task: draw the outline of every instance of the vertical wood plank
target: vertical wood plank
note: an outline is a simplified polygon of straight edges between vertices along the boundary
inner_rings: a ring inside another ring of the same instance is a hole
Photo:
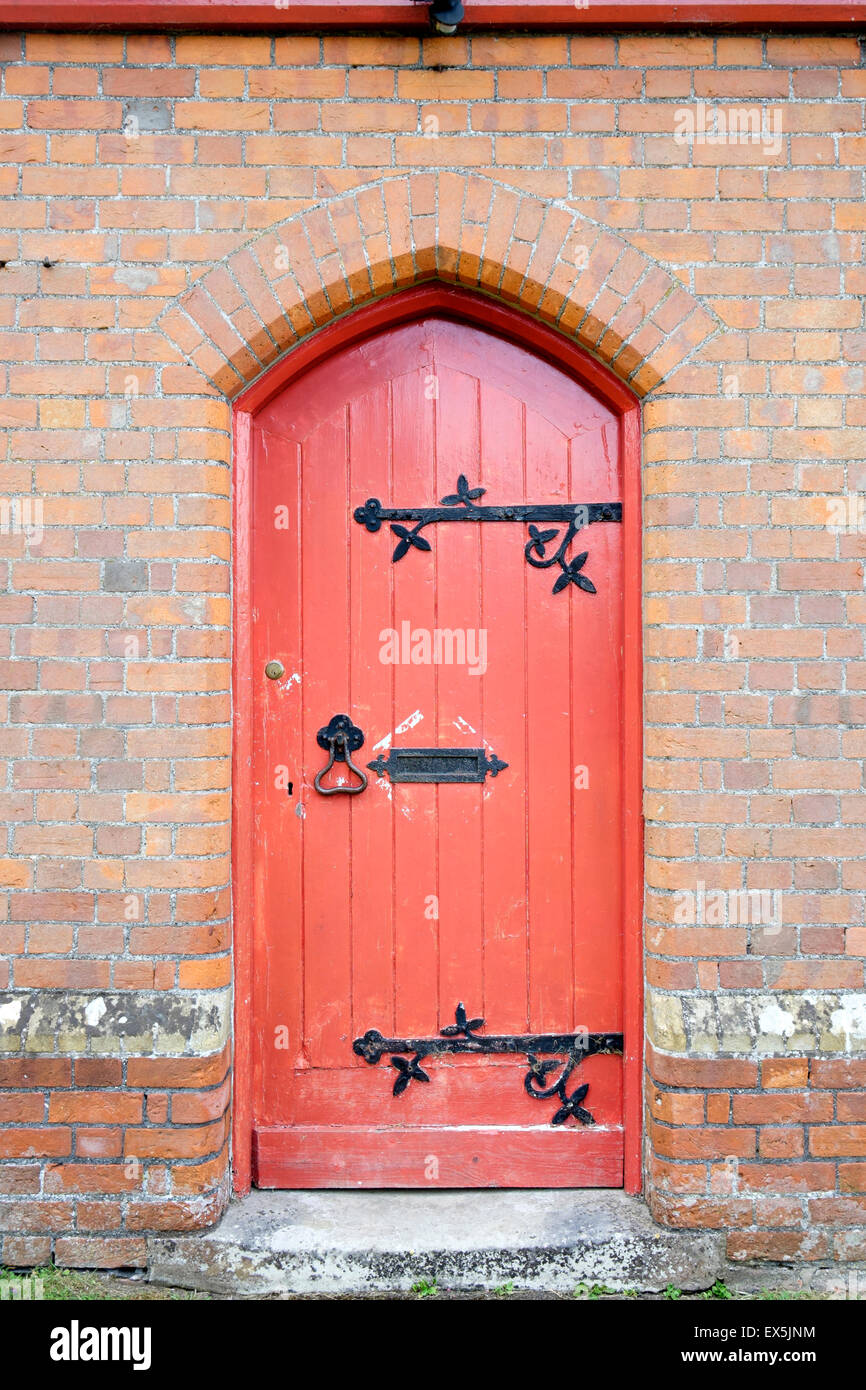
[[[466,783],[438,786],[440,954],[439,970],[442,1023],[451,1023],[457,1003],[463,1001],[472,1014],[479,1012],[484,994],[482,846],[481,814],[483,785]],[[481,566],[481,527],[470,523],[443,524],[436,528],[437,628],[440,634],[440,656],[457,658],[434,666],[437,694],[437,747],[477,747],[483,742],[481,677],[473,674],[466,659],[468,642],[476,641],[480,622]],[[461,474],[474,486],[479,476],[478,377],[446,366],[436,358],[438,401],[434,499],[454,494]],[[443,339],[452,327],[444,325]]]
[[[254,935],[248,927],[263,904],[256,902],[254,891],[253,809],[255,804],[253,785],[254,735],[254,645],[252,601],[253,574],[252,551],[254,449],[257,441],[249,413],[235,412],[232,482],[233,643],[232,656],[232,687],[234,722],[232,748],[232,900],[234,916],[248,925],[233,938],[235,985],[232,1130],[233,1168],[233,1190],[241,1197],[250,1190],[254,1099],[262,1096],[262,1046],[254,1032],[258,1016],[254,991]]]
[[[602,1018],[612,1018],[611,1029],[621,1027],[621,999],[611,997],[610,980],[621,978],[622,960],[621,730],[622,726],[622,525],[596,523],[581,530],[571,546],[572,553],[589,552],[583,571],[597,587],[594,595],[572,591],[570,606],[572,666],[571,743],[573,754],[572,837],[575,891],[574,949],[575,955],[575,1026],[598,1029]],[[622,499],[616,432],[587,420],[587,427],[570,442],[571,496],[589,502]]]
[[[394,808],[395,934],[395,1026],[400,1034],[435,1033],[441,1024],[438,991],[439,924],[437,905],[441,889],[437,853],[437,789],[433,784],[387,784]],[[428,385],[434,368],[430,347],[426,369],[397,377],[393,382],[393,498],[396,505],[425,505],[432,485],[435,442],[435,400]],[[434,667],[407,660],[394,667],[394,702],[387,746],[414,746],[435,742],[436,714],[436,688]],[[395,622],[402,639],[404,622],[410,631],[436,627],[435,556],[413,550],[394,566],[390,559],[397,538],[389,531],[378,537],[393,571]],[[402,655],[412,657],[411,641]]]
[[[571,850],[572,793],[570,609],[571,593],[552,594],[555,567],[548,570],[533,569],[527,581],[526,617],[528,684],[527,712],[528,746],[528,840],[530,932],[530,1026],[535,1030],[556,1026],[561,1021],[573,1026],[574,970],[572,939],[573,888]],[[525,421],[526,495],[532,501],[567,501],[569,488],[567,440],[538,412],[527,409]]]
[[[389,786],[370,773],[368,791],[351,801],[352,835],[353,996],[352,1005],[352,1036],[358,1036],[372,1026],[394,1028],[393,805]],[[392,727],[394,668],[380,659],[388,650],[382,635],[393,626],[393,567],[385,556],[371,563],[370,536],[354,523],[350,528],[351,586],[350,648],[353,677],[352,716],[365,735],[365,743],[355,760],[363,769],[374,757],[373,744]],[[386,498],[390,492],[392,413],[390,386],[386,381],[351,403],[349,414],[350,511],[371,497]]]
[[[302,451],[302,523],[305,540],[302,557],[304,697],[303,706],[303,742],[306,786],[312,787],[314,777],[328,759],[316,741],[316,733],[336,714],[353,712],[349,628],[350,613],[347,452],[347,424],[345,407],[309,434]],[[351,944],[352,922],[351,885],[351,796],[323,796],[311,791],[306,806],[304,849],[305,1042],[310,1065],[344,1067],[351,1054]],[[352,778],[344,766],[336,763],[328,777],[331,784]]]
[[[303,988],[298,963],[303,957],[302,913],[304,820],[295,811],[309,798],[303,784],[302,708],[304,671],[301,644],[301,574],[300,451],[297,444],[260,430],[255,445],[255,544],[259,560],[254,590],[254,672],[255,806],[252,829],[256,847],[253,884],[257,930],[254,937],[255,987],[258,1025],[257,1070],[257,1115],[286,1123],[292,1118],[294,1069],[303,1056]],[[286,672],[279,681],[265,679],[264,665],[273,658],[282,662]],[[280,931],[270,931],[275,903],[282,904]]]
[[[508,767],[483,786],[483,834],[485,995],[482,1013],[502,1031],[521,1032],[528,1028],[528,910],[526,798],[526,681],[525,618],[527,578],[535,578],[524,559],[525,528],[511,525],[488,526],[483,536],[482,625],[487,632],[488,668],[483,679],[485,739]],[[512,396],[483,381],[480,412],[481,480],[492,503],[524,500],[523,405]]]

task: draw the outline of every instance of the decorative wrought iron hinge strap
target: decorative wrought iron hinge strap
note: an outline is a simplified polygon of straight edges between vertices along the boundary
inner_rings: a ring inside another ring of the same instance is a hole
[[[621,502],[548,504],[516,504],[504,506],[477,506],[477,500],[487,492],[481,487],[470,488],[465,475],[458,477],[457,492],[442,498],[440,507],[416,508],[385,508],[377,498],[371,498],[354,512],[354,520],[371,532],[377,532],[385,520],[392,523],[390,528],[398,540],[391,559],[397,563],[412,548],[430,552],[430,542],[420,533],[429,525],[452,522],[520,522],[528,525],[530,538],[523,549],[527,563],[536,568],[560,567],[561,572],[553,587],[554,594],[572,584],[589,593],[597,592],[591,580],[581,572],[589,554],[585,551],[570,559],[566,558],[570,545],[580,530],[596,522],[622,522],[622,506]],[[537,524],[554,523],[553,529],[539,530]],[[557,541],[554,553],[548,554],[547,546]],[[414,522],[410,530],[402,522]],[[559,532],[562,526],[566,529],[560,540]]]
[[[526,1092],[535,1099],[559,1098],[561,1105],[550,1121],[555,1125],[563,1124],[570,1116],[584,1124],[594,1124],[594,1117],[582,1105],[588,1090],[586,1082],[569,1095],[566,1086],[574,1069],[588,1056],[623,1052],[622,1033],[577,1033],[479,1036],[477,1031],[485,1024],[482,1018],[468,1018],[462,1002],[457,1005],[454,1024],[441,1028],[438,1038],[387,1038],[373,1028],[353,1042],[353,1051],[371,1065],[377,1064],[383,1056],[390,1054],[390,1063],[398,1072],[393,1088],[393,1096],[401,1095],[413,1080],[429,1083],[430,1077],[419,1064],[428,1056],[462,1053],[526,1054],[529,1069],[523,1081]],[[540,1060],[546,1053],[552,1060]],[[548,1079],[558,1071],[554,1081]]]

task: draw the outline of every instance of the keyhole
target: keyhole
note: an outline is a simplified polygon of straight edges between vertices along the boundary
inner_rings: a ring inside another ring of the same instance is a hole
[[[289,781],[287,789],[287,794],[291,797],[293,789],[293,782]]]

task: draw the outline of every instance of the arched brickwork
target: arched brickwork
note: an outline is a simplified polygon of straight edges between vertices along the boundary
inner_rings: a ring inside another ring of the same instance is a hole
[[[560,332],[601,361],[641,399],[666,382],[723,327],[675,277],[622,238],[558,202],[539,198],[486,177],[444,171],[384,178],[322,202],[259,234],[200,277],[196,284],[167,306],[153,327],[170,341],[165,355],[181,354],[187,364],[176,380],[183,394],[209,396],[215,428],[228,427],[228,405],[287,352],[338,317],[384,296],[433,279],[458,285],[509,303]],[[235,1155],[240,1189],[246,1188],[245,1160]],[[193,1224],[207,1224],[211,1214],[193,1216]]]
[[[197,284],[166,309],[159,322],[167,337],[219,393],[232,399],[286,351],[312,331],[376,297],[433,278],[474,288],[516,305],[567,335],[607,365],[641,397],[651,392],[717,331],[717,319],[675,278],[626,241],[557,202],[541,199],[485,177],[448,172],[433,172],[386,179],[330,199],[261,234],[204,275]]]

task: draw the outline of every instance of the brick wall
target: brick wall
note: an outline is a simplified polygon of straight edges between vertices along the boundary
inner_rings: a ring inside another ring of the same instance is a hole
[[[733,1258],[866,1259],[866,925],[863,914],[864,534],[858,506],[866,469],[864,203],[866,65],[853,36],[477,36],[472,38],[0,36],[5,79],[0,104],[0,359],[4,376],[2,672],[5,846],[0,851],[0,1225],[3,1261],[97,1264],[142,1263],[146,1231],[210,1224],[227,1198],[230,1009],[230,399],[296,340],[352,305],[434,273],[516,301],[589,347],[644,398],[646,785],[647,1196],[662,1221],[727,1228]],[[755,107],[781,122],[756,143],[683,141],[683,115]]]

